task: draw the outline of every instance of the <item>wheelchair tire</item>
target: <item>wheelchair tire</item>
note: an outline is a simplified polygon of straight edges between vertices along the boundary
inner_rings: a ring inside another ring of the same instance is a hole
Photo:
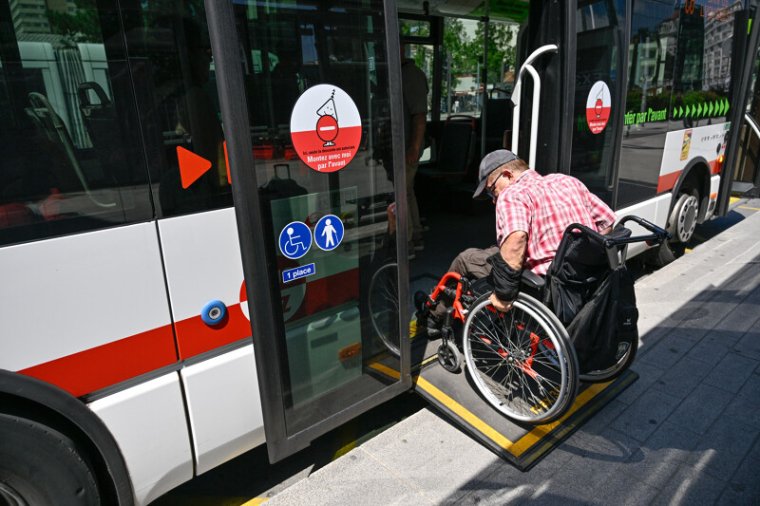
[[[610,381],[621,375],[633,362],[636,356],[638,348],[638,337],[631,342],[624,341],[619,344],[618,357],[616,363],[612,366],[606,369],[589,371],[580,375],[580,380],[584,382],[596,383]],[[625,349],[621,349],[621,345],[628,345]]]
[[[396,263],[386,263],[375,272],[370,280],[368,292],[368,306],[371,323],[378,337],[387,348],[395,355],[399,356],[399,337],[398,318],[399,312],[398,289],[398,267]]]
[[[547,423],[560,418],[573,404],[578,388],[579,372],[577,358],[566,331],[554,314],[538,301],[528,295],[520,293],[511,310],[504,313],[495,310],[489,301],[489,294],[482,295],[471,307],[463,329],[463,347],[468,374],[481,395],[499,412],[517,421],[532,423]]]

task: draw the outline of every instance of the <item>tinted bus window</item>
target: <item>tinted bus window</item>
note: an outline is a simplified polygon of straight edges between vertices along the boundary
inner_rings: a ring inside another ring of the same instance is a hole
[[[734,24],[735,12],[743,8],[743,2],[708,1],[704,2],[672,2],[660,0],[633,0],[631,41],[629,51],[628,85],[625,121],[620,164],[620,187],[618,207],[624,207],[656,196],[666,134],[669,131],[684,130],[726,120],[731,82]]]
[[[13,2],[0,0],[0,18],[12,20],[13,30],[0,31],[0,177],[0,244],[16,243],[150,219],[153,214],[147,178],[137,136],[138,127],[122,45],[123,39],[115,9],[110,3],[78,2],[74,7],[65,3],[39,10],[12,9]]]
[[[121,2],[126,29],[128,60],[134,81],[151,179],[158,197],[160,216],[172,216],[232,206],[231,192],[224,152],[224,142],[219,111],[214,69],[203,2],[193,2],[191,6],[176,2]]]

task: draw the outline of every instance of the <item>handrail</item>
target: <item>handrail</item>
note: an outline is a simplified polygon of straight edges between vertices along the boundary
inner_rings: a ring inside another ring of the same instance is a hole
[[[760,138],[760,128],[754,120],[749,114],[745,113],[744,118],[745,120],[749,125],[757,136]]]
[[[511,146],[512,150],[516,155],[518,154],[519,132],[519,123],[521,110],[520,97],[522,78],[524,72],[527,71],[531,76],[534,82],[532,115],[531,120],[530,141],[528,166],[535,169],[535,159],[537,143],[538,123],[538,116],[540,100],[541,79],[534,67],[531,64],[540,56],[546,52],[558,52],[558,46],[554,44],[548,44],[538,48],[530,54],[521,67],[517,76],[511,99],[514,105],[513,118],[512,141]]]

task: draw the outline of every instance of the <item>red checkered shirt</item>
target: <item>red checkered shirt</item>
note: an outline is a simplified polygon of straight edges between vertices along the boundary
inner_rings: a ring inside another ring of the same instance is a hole
[[[565,229],[571,224],[578,223],[600,231],[614,224],[615,218],[614,212],[577,179],[563,174],[553,174],[542,176],[532,169],[518,176],[517,180],[500,193],[496,203],[496,226],[497,244],[500,245],[512,232],[522,231],[528,234],[525,266],[537,274],[544,275],[555,255]]]

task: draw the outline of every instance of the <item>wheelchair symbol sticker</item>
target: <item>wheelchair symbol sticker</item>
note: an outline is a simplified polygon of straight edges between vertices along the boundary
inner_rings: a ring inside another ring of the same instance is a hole
[[[317,223],[314,230],[314,241],[319,248],[324,251],[331,251],[338,247],[342,241],[344,236],[344,227],[342,221],[336,216],[332,214],[328,214],[321,218]]]
[[[311,231],[307,225],[300,221],[296,221],[290,223],[283,228],[279,236],[279,246],[280,250],[284,256],[290,259],[297,259],[302,257],[310,250],[312,243]]]

